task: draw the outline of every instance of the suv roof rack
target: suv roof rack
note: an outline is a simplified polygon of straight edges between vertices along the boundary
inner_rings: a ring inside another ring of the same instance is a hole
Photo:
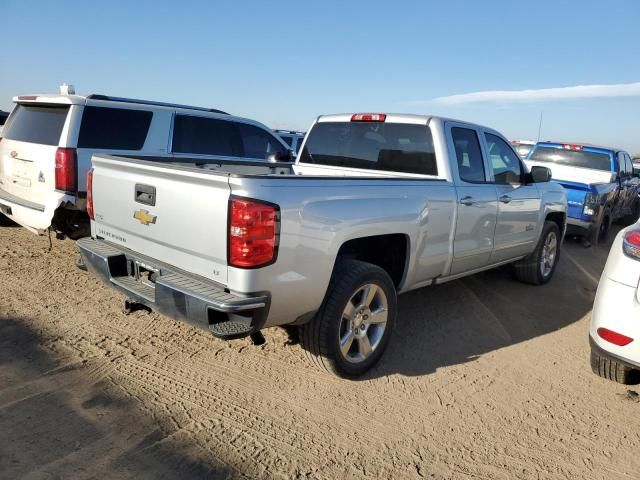
[[[192,106],[164,102],[118,97],[116,97],[99,94],[90,94],[85,98],[96,100],[104,100],[116,102],[121,102],[141,104],[148,105],[169,107],[186,109],[204,111],[228,115],[228,113],[218,109]]]

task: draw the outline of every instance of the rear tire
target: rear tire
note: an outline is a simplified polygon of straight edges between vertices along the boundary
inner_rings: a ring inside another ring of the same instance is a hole
[[[600,355],[592,349],[591,352],[590,362],[593,373],[603,378],[623,384],[627,385],[632,384],[636,384],[640,379],[640,372],[609,358]]]
[[[300,342],[310,360],[320,368],[344,378],[354,378],[362,375],[378,362],[387,346],[395,325],[397,310],[397,299],[395,287],[387,272],[375,265],[355,260],[344,260],[337,263],[322,306],[312,321],[300,327]]]
[[[536,285],[541,285],[547,283],[552,277],[555,271],[560,255],[560,246],[561,240],[560,231],[556,223],[551,221],[545,221],[540,238],[535,249],[531,254],[514,264],[514,269],[516,277],[520,282]]]

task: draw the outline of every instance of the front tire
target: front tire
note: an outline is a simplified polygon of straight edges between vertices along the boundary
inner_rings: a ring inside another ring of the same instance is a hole
[[[522,282],[537,285],[545,284],[550,281],[555,271],[560,255],[560,241],[561,243],[560,231],[556,223],[551,221],[545,221],[539,241],[534,251],[529,255],[523,259],[515,263],[515,274],[517,279]]]
[[[605,213],[604,217],[601,219],[600,223],[596,224],[589,234],[589,241],[591,245],[595,247],[602,243],[608,243],[612,222],[610,213]]]
[[[302,326],[300,330],[300,341],[310,360],[322,369],[345,378],[353,378],[361,376],[379,361],[388,343],[396,322],[397,308],[397,297],[394,284],[386,271],[375,265],[355,260],[343,260],[337,264],[321,309],[312,321]]]

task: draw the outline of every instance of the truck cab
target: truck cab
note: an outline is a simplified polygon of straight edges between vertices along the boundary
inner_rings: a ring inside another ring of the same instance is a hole
[[[545,142],[538,142],[527,156],[526,163],[530,166],[546,166],[551,170],[553,180],[563,186],[567,192],[568,210],[567,235],[582,237],[585,244],[596,245],[607,238],[612,222],[621,220],[630,223],[636,220],[640,214],[640,204],[638,197],[640,182],[634,173],[631,158],[627,152],[619,149],[582,144]]]

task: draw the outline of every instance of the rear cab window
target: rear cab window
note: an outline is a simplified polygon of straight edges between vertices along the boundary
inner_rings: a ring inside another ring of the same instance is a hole
[[[10,140],[53,146],[59,145],[61,135],[70,109],[70,105],[18,104],[12,112],[3,128],[3,137]]]
[[[138,150],[142,149],[146,140],[153,115],[151,111],[143,110],[86,106],[82,117],[78,141],[78,148],[121,150]]]
[[[577,167],[610,172],[612,168],[611,163],[611,154],[607,151],[588,148],[576,145],[537,145],[529,157],[529,161],[538,162],[554,163],[560,165],[572,166]]]
[[[384,171],[429,175],[438,175],[435,153],[431,131],[426,125],[378,122],[317,122],[309,133],[300,156],[301,163]]]

